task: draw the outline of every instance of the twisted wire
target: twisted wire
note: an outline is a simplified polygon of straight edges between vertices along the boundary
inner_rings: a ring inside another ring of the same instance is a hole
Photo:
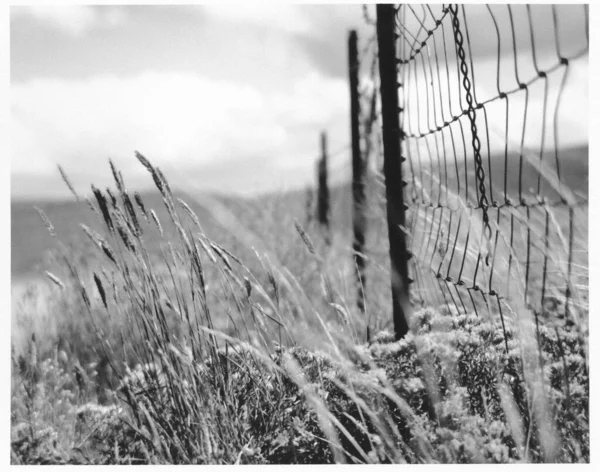
[[[415,303],[442,304],[458,311],[496,312],[503,322],[505,313],[514,313],[516,300],[522,300],[538,317],[548,298],[563,297],[566,313],[585,308],[585,301],[574,292],[584,290],[588,264],[580,260],[583,253],[578,227],[587,225],[587,198],[568,185],[569,169],[563,156],[565,147],[559,140],[561,112],[570,84],[572,65],[575,61],[586,60],[589,53],[588,6],[576,7],[582,10],[581,44],[567,52],[569,42],[562,36],[560,6],[547,7],[548,19],[537,20],[535,7],[527,5],[519,13],[514,5],[481,7],[476,20],[473,6],[443,5],[403,5],[396,8],[399,117],[404,136],[401,154],[406,158],[404,179],[407,183],[407,228],[412,256],[410,267]],[[488,40],[489,69],[496,72],[487,85],[477,53],[481,40],[471,30],[486,17],[490,24]],[[542,20],[552,38],[542,44],[539,38]],[[550,42],[553,55],[543,56],[540,48]],[[368,135],[379,132],[380,126],[362,127]],[[499,138],[498,146],[492,149],[492,140]],[[373,19],[364,15],[367,24],[373,24]]]

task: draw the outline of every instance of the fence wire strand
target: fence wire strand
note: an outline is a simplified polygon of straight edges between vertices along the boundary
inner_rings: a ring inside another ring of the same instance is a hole
[[[576,143],[568,133],[577,123],[573,99],[584,115],[587,104],[577,89],[582,87],[580,70],[586,70],[589,53],[589,14],[587,5],[425,5],[403,4],[396,9],[396,39],[400,125],[405,133],[401,154],[407,160],[403,166],[408,207],[406,223],[411,253],[411,293],[414,303],[443,306],[457,313],[497,314],[501,317],[526,309],[538,317],[554,316],[551,312],[560,311],[569,322],[588,310],[587,211],[587,136]],[[365,116],[362,130],[369,154],[381,162],[381,124],[375,48],[368,41],[360,56],[375,55],[369,63],[372,88],[363,96]],[[365,23],[376,24],[365,6]]]

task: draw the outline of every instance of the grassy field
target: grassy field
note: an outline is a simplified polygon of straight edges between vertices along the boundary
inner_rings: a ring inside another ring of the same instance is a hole
[[[539,320],[526,308],[507,320],[457,311],[443,303],[414,310],[409,336],[397,342],[390,333],[391,311],[384,205],[376,178],[369,186],[370,231],[367,244],[366,313],[357,312],[350,236],[351,216],[348,187],[333,190],[331,245],[307,210],[304,191],[245,200],[173,192],[160,172],[140,156],[158,190],[141,196],[138,204],[115,171],[114,203],[104,190],[93,202],[93,211],[85,201],[41,206],[53,238],[30,203],[12,204],[13,280],[50,270],[43,290],[27,292],[13,319],[13,353],[11,423],[11,459],[13,464],[111,464],[186,463],[205,464],[354,463],[589,462],[589,442],[587,330],[581,324],[555,316],[561,307],[544,305]],[[34,254],[51,249],[39,267]]]

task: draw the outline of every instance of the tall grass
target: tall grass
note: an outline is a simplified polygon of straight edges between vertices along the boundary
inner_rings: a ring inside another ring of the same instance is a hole
[[[516,462],[589,461],[588,418],[588,371],[580,336],[572,326],[542,325],[538,338],[528,312],[506,322],[432,306],[417,312],[411,322],[411,333],[398,343],[383,329],[383,320],[390,319],[389,285],[383,238],[372,245],[366,316],[355,310],[352,261],[349,238],[337,232],[328,246],[316,227],[304,228],[290,206],[271,199],[269,213],[250,207],[235,212],[214,202],[216,217],[229,231],[218,241],[209,238],[188,202],[176,198],[162,172],[140,153],[135,155],[149,173],[161,195],[169,220],[162,222],[138,194],[132,198],[121,173],[111,163],[116,189],[109,193],[93,188],[94,202],[89,201],[100,224],[82,229],[99,256],[86,272],[74,262],[68,251],[63,252],[64,274],[49,274],[59,296],[51,311],[66,314],[55,337],[34,337],[23,352],[13,354],[12,463],[331,463]],[[150,234],[160,237],[159,251],[150,251],[147,242]]]

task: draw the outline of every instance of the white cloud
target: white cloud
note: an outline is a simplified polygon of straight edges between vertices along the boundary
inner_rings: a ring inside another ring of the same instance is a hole
[[[321,77],[314,73],[298,79],[288,94],[263,91],[244,85],[215,81],[192,75],[161,73],[146,73],[132,78],[98,77],[87,80],[40,79],[11,87],[11,170],[13,174],[54,169],[57,163],[80,174],[87,171],[93,181],[94,169],[106,167],[106,158],[114,158],[128,175],[146,172],[132,157],[133,150],[140,150],[160,166],[183,169],[229,160],[235,167],[235,159],[260,158],[271,159],[283,169],[291,162],[310,168],[313,164],[312,154],[316,154],[318,133],[322,129],[331,129],[333,146],[346,141],[347,89],[345,81]]]
[[[96,27],[114,27],[124,22],[125,18],[124,10],[118,7],[113,7],[105,6],[101,8],[87,5],[62,5],[58,6],[36,5],[22,6],[13,6],[11,9],[11,19],[33,19],[34,21],[46,24],[67,34],[74,36],[78,36]]]
[[[253,25],[271,29],[278,29],[290,33],[306,34],[313,32],[313,22],[306,12],[302,5],[281,4],[249,3],[230,4],[224,3],[214,3],[200,7],[211,16],[216,19],[222,21]]]

